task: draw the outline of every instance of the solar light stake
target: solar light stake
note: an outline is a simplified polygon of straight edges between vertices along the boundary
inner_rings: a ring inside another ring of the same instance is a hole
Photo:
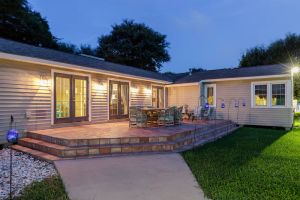
[[[12,125],[14,120],[13,116],[11,116],[10,129],[7,133],[7,138],[6,138],[8,143],[10,143],[10,179],[9,183],[10,181],[10,186],[9,199],[12,200],[12,175],[13,171],[11,170],[13,170],[12,161],[12,150],[11,146],[12,144],[16,144],[18,140],[18,131],[16,129],[16,122],[15,124],[15,128],[13,129],[12,130]]]

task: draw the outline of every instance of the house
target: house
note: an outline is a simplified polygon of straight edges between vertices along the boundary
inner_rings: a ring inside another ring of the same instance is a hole
[[[225,69],[210,70],[198,72],[184,77],[167,86],[168,90],[168,105],[182,105],[187,104],[192,109],[207,102],[211,106],[216,108],[216,117],[220,119],[230,119],[238,124],[247,125],[273,126],[289,128],[292,127],[293,121],[292,94],[291,68],[284,65],[279,64],[277,65],[272,65],[252,67]]]
[[[3,142],[5,132],[9,129],[12,115],[19,130],[23,131],[45,129],[56,127],[105,122],[129,117],[129,107],[139,105],[146,106],[165,107],[173,105],[180,106],[187,104],[192,109],[206,102],[217,108],[217,117],[223,119],[229,119],[241,124],[272,126],[291,127],[293,120],[291,76],[287,67],[280,65],[234,69],[211,70],[195,73],[173,81],[159,73],[151,72],[136,68],[108,62],[101,59],[85,55],[75,55],[21,43],[0,38],[0,135]],[[221,104],[225,104],[225,108],[220,108]]]

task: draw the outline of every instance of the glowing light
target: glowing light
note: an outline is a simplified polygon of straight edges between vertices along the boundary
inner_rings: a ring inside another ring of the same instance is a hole
[[[299,67],[295,66],[294,67],[293,66],[291,70],[292,74],[294,74],[299,72]]]
[[[205,109],[207,109],[209,108],[209,104],[207,103],[205,103],[205,107],[204,105]]]
[[[105,86],[104,83],[100,82],[97,87],[98,88],[96,89],[101,91],[105,90]]]
[[[18,139],[18,135],[19,135],[18,131],[16,129],[12,129],[8,131],[7,134],[7,140],[9,143],[13,143],[13,144],[17,143]]]

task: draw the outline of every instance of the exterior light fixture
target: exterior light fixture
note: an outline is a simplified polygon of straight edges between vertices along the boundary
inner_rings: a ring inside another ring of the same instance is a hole
[[[298,73],[300,69],[298,68],[300,67],[295,66],[293,68],[292,66],[291,73],[293,74]]]
[[[242,105],[244,108],[246,105],[246,104],[245,100],[243,100]]]

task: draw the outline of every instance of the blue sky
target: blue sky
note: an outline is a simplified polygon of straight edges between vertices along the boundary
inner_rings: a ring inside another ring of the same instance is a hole
[[[142,22],[159,32],[167,35],[167,39],[170,43],[169,52],[171,56],[171,61],[164,64],[162,71],[167,71],[182,72],[186,71],[191,67],[202,67],[208,69],[212,69],[237,66],[242,53],[248,48],[258,45],[266,45],[275,40],[284,37],[288,32],[300,34],[300,27],[299,23],[300,15],[300,0],[294,0],[176,0],[111,0],[107,1],[101,0],[50,0],[46,1],[38,0],[28,0],[33,9],[40,12],[48,20],[52,33],[59,38],[66,42],[70,42],[77,45],[84,44],[91,44],[94,48],[97,44],[97,37],[104,34],[108,34],[111,30],[111,25],[121,23],[123,19],[133,19],[137,22]]]

